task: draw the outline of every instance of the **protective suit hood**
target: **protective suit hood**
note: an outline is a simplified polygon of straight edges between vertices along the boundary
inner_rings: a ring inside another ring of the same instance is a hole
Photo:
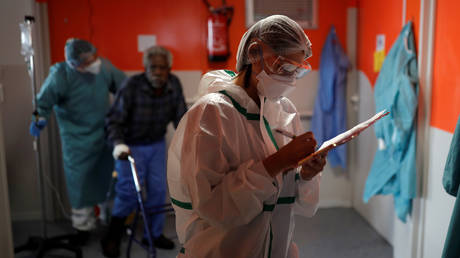
[[[259,109],[255,102],[246,94],[244,93],[244,89],[234,84],[232,81],[236,75],[234,72],[226,70],[218,70],[214,71],[211,71],[203,75],[199,85],[198,94],[198,98],[210,93],[215,93],[224,90],[232,94],[237,102],[248,109],[248,112],[259,113]],[[276,101],[267,99],[265,103],[265,115],[272,128],[284,128],[292,122],[297,112],[290,100],[285,97],[282,97]],[[282,109],[278,108],[280,104],[284,107]]]
[[[211,71],[203,75],[200,81],[198,91],[198,98],[199,98],[209,93],[213,93],[222,90],[226,90],[226,89],[236,75],[234,72],[226,70],[217,70],[215,71]]]

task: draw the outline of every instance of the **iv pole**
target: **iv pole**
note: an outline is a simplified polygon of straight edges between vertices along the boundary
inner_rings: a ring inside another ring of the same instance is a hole
[[[26,244],[16,247],[14,251],[17,253],[24,251],[36,251],[35,257],[40,258],[44,256],[47,251],[54,249],[62,249],[74,252],[77,258],[82,258],[82,253],[81,248],[68,244],[68,241],[73,235],[65,235],[48,238],[47,233],[46,203],[44,187],[43,172],[41,166],[40,144],[39,137],[34,137],[33,146],[35,153],[35,159],[38,178],[38,184],[39,188],[42,218],[42,236],[33,236],[29,238]],[[37,109],[37,92],[35,78],[35,74],[34,51],[32,41],[33,35],[32,31],[35,20],[34,16],[25,16],[24,22],[20,23],[21,35],[21,54],[24,55],[27,68],[31,81],[31,86],[32,90],[34,115],[35,122],[38,122],[39,116]],[[65,242],[61,240],[68,240]]]

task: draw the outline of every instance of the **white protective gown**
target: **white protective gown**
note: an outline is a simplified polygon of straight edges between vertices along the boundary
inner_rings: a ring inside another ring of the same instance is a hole
[[[167,175],[171,199],[176,215],[176,228],[180,242],[183,247],[178,257],[214,258],[223,257],[245,257],[249,258],[266,257],[298,257],[298,250],[292,241],[294,228],[294,213],[310,217],[314,215],[318,206],[320,174],[309,181],[301,180],[297,169],[278,175],[276,179],[269,176],[261,161],[271,153],[264,143],[259,124],[259,108],[243,89],[231,82],[231,72],[215,71],[204,75],[200,83],[200,89],[207,89],[208,94],[201,97],[185,115],[179,124],[170,146],[168,156],[168,170]],[[266,101],[264,114],[268,121],[270,129],[279,128],[299,135],[303,132],[298,113],[292,103],[286,97],[276,102]],[[273,137],[280,148],[291,140],[287,137],[273,133]]]

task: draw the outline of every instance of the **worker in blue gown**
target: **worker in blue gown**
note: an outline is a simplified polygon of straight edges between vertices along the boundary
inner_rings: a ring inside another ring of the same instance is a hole
[[[378,143],[378,148],[373,161],[371,169],[366,182],[363,198],[366,203],[373,196],[379,194],[391,194],[394,198],[394,205],[396,214],[401,221],[405,222],[407,215],[410,215],[412,207],[412,200],[416,195],[416,165],[415,161],[416,149],[416,113],[418,101],[418,83],[417,60],[415,50],[412,22],[408,22],[404,27],[385,59],[375,85],[374,94],[377,112],[384,109],[390,112],[388,116],[375,124],[375,131]]]
[[[96,48],[88,41],[73,38],[68,40],[65,45],[65,62],[60,62],[53,65],[37,96],[37,108],[39,119],[31,124],[30,133],[38,138],[40,132],[45,126],[53,109],[57,119],[61,140],[64,168],[68,195],[72,209],[72,225],[78,231],[74,239],[76,244],[84,244],[89,236],[89,232],[96,227],[96,219],[94,206],[105,201],[114,165],[111,146],[105,141],[104,123],[105,115],[109,108],[109,93],[115,93],[117,89],[125,78],[125,74],[110,63],[110,61],[97,55]]]
[[[319,74],[320,73],[318,92],[315,102],[311,125],[311,130],[314,134],[318,144],[319,145],[328,140],[347,130],[346,121],[346,96],[347,72],[350,66],[349,60],[340,44],[336,34],[335,26],[332,26],[326,40],[321,53]],[[331,166],[339,166],[346,168],[347,161],[346,152],[346,145],[342,145],[329,151],[328,156],[328,161]]]

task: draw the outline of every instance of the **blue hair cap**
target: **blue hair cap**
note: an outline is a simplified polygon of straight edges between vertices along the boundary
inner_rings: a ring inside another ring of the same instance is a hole
[[[65,57],[66,61],[72,68],[76,68],[77,67],[82,63],[84,62],[94,54],[96,53],[96,48],[89,42],[85,40],[75,38],[71,38],[66,41],[65,48]]]

